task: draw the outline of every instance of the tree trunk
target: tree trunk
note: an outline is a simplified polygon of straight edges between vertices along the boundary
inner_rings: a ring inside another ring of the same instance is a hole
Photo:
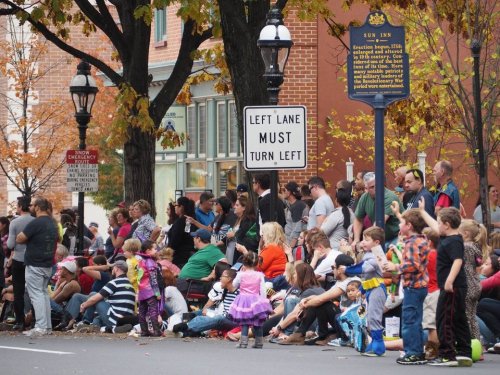
[[[147,200],[151,205],[154,212],[154,189],[155,183],[154,179],[155,163],[155,138],[152,134],[144,133],[138,128],[129,128],[130,139],[124,144],[124,179],[125,201],[129,204],[139,199]]]
[[[237,115],[237,122],[240,136],[241,148],[244,153],[243,134],[243,110],[245,106],[256,105],[265,105],[269,104],[266,83],[263,77],[265,69],[257,42],[260,32],[265,25],[267,14],[270,8],[270,2],[266,0],[255,0],[247,3],[241,0],[219,0],[219,6],[221,17],[222,36],[227,63],[230,72]],[[247,172],[247,181],[251,181],[251,173]]]

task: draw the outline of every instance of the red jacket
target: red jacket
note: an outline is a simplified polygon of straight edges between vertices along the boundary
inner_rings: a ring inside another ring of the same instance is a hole
[[[284,274],[285,268],[287,261],[286,255],[284,251],[281,247],[276,244],[269,244],[263,248],[260,254],[260,264],[258,270],[262,271],[267,279],[271,279],[277,276]]]
[[[500,286],[500,270],[493,275],[486,279],[481,281],[481,286],[484,291]]]

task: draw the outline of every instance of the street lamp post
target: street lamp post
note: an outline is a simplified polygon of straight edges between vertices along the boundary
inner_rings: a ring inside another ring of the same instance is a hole
[[[260,49],[265,66],[264,78],[266,79],[267,89],[269,96],[269,103],[272,105],[277,105],[279,101],[279,97],[280,87],[284,80],[284,72],[291,48],[293,44],[289,30],[283,24],[283,17],[281,12],[278,8],[274,7],[269,11],[267,18],[266,25],[261,31],[257,44]],[[270,212],[270,221],[276,221],[277,217],[276,208],[278,179],[276,170],[270,170],[271,197]]]
[[[77,74],[72,78],[70,86],[70,92],[75,108],[75,118],[78,124],[79,136],[79,150],[86,150],[86,133],[91,116],[92,107],[94,103],[96,95],[98,91],[95,81],[91,75],[90,71],[91,67],[88,63],[82,60],[77,67]],[[78,255],[82,255],[84,242],[83,240],[84,220],[84,192],[78,192],[78,228],[77,249]]]

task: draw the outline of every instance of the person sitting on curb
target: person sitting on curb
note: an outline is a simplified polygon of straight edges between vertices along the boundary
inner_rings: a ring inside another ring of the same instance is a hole
[[[176,324],[173,328],[174,335],[179,333],[185,336],[199,336],[201,332],[213,329],[221,331],[228,331],[239,325],[226,317],[230,307],[239,292],[233,285],[233,281],[236,276],[236,270],[232,269],[228,269],[222,272],[220,283],[215,284],[209,294],[209,299],[203,308],[201,314],[187,323],[182,323]],[[222,288],[223,292],[219,293]]]
[[[181,293],[185,294],[188,290],[189,286],[189,279],[204,281],[214,281],[213,268],[218,261],[228,262],[224,255],[217,246],[210,243],[212,236],[210,232],[204,229],[199,229],[196,231],[190,234],[194,239],[194,245],[197,250],[197,252],[191,256],[186,264],[182,268],[177,281],[177,287]],[[196,284],[190,291],[203,293],[203,286]]]
[[[112,274],[114,279],[110,281],[97,293],[91,294],[90,298],[81,304],[80,308],[80,312],[84,314],[82,322],[78,328],[78,332],[85,332],[87,333],[99,331],[102,327],[107,328],[111,328],[117,325],[117,320],[122,317],[131,315],[134,313],[136,294],[127,277],[128,267],[126,261],[120,260],[115,262],[112,268]],[[95,312],[97,314],[94,318]]]
[[[55,289],[50,299],[50,304],[52,312],[60,316],[62,322],[68,323],[67,316],[66,318],[62,317],[69,315],[65,310],[65,305],[75,293],[81,293],[81,287],[77,278],[77,264],[73,261],[67,261],[62,263],[61,268],[60,276]],[[59,325],[54,327],[54,331],[59,330]]]

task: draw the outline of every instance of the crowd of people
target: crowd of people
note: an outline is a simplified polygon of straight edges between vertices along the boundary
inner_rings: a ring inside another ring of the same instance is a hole
[[[272,202],[269,174],[254,174],[251,185],[241,184],[217,198],[210,192],[203,192],[196,202],[184,195],[167,207],[168,223],[162,227],[155,222],[149,202],[140,199],[126,208],[123,202],[109,214],[108,238],[104,242],[95,221],[85,228],[84,252],[80,253],[76,230],[79,219],[73,209],[62,209],[56,219],[50,201],[42,197],[18,198],[16,218],[0,218],[2,308],[1,329],[22,332],[27,336],[43,336],[55,331],[122,333],[144,336],[167,337],[218,335],[238,342],[238,348],[246,349],[253,334],[253,348],[263,348],[265,336],[269,343],[281,345],[317,345],[348,346],[368,357],[382,357],[386,350],[401,350],[397,363],[404,365],[469,366],[486,352],[500,353],[500,229],[498,189],[489,186],[490,234],[482,223],[481,207],[477,206],[472,219],[467,219],[453,177],[452,164],[443,160],[434,165],[435,192],[426,189],[422,170],[399,167],[394,174],[395,190],[384,189],[385,228],[375,226],[375,178],[382,178],[369,171],[357,173],[355,181],[339,180],[331,197],[321,176],[312,176],[303,187],[294,181],[283,183],[276,202]],[[193,294],[201,305],[191,304]]]

